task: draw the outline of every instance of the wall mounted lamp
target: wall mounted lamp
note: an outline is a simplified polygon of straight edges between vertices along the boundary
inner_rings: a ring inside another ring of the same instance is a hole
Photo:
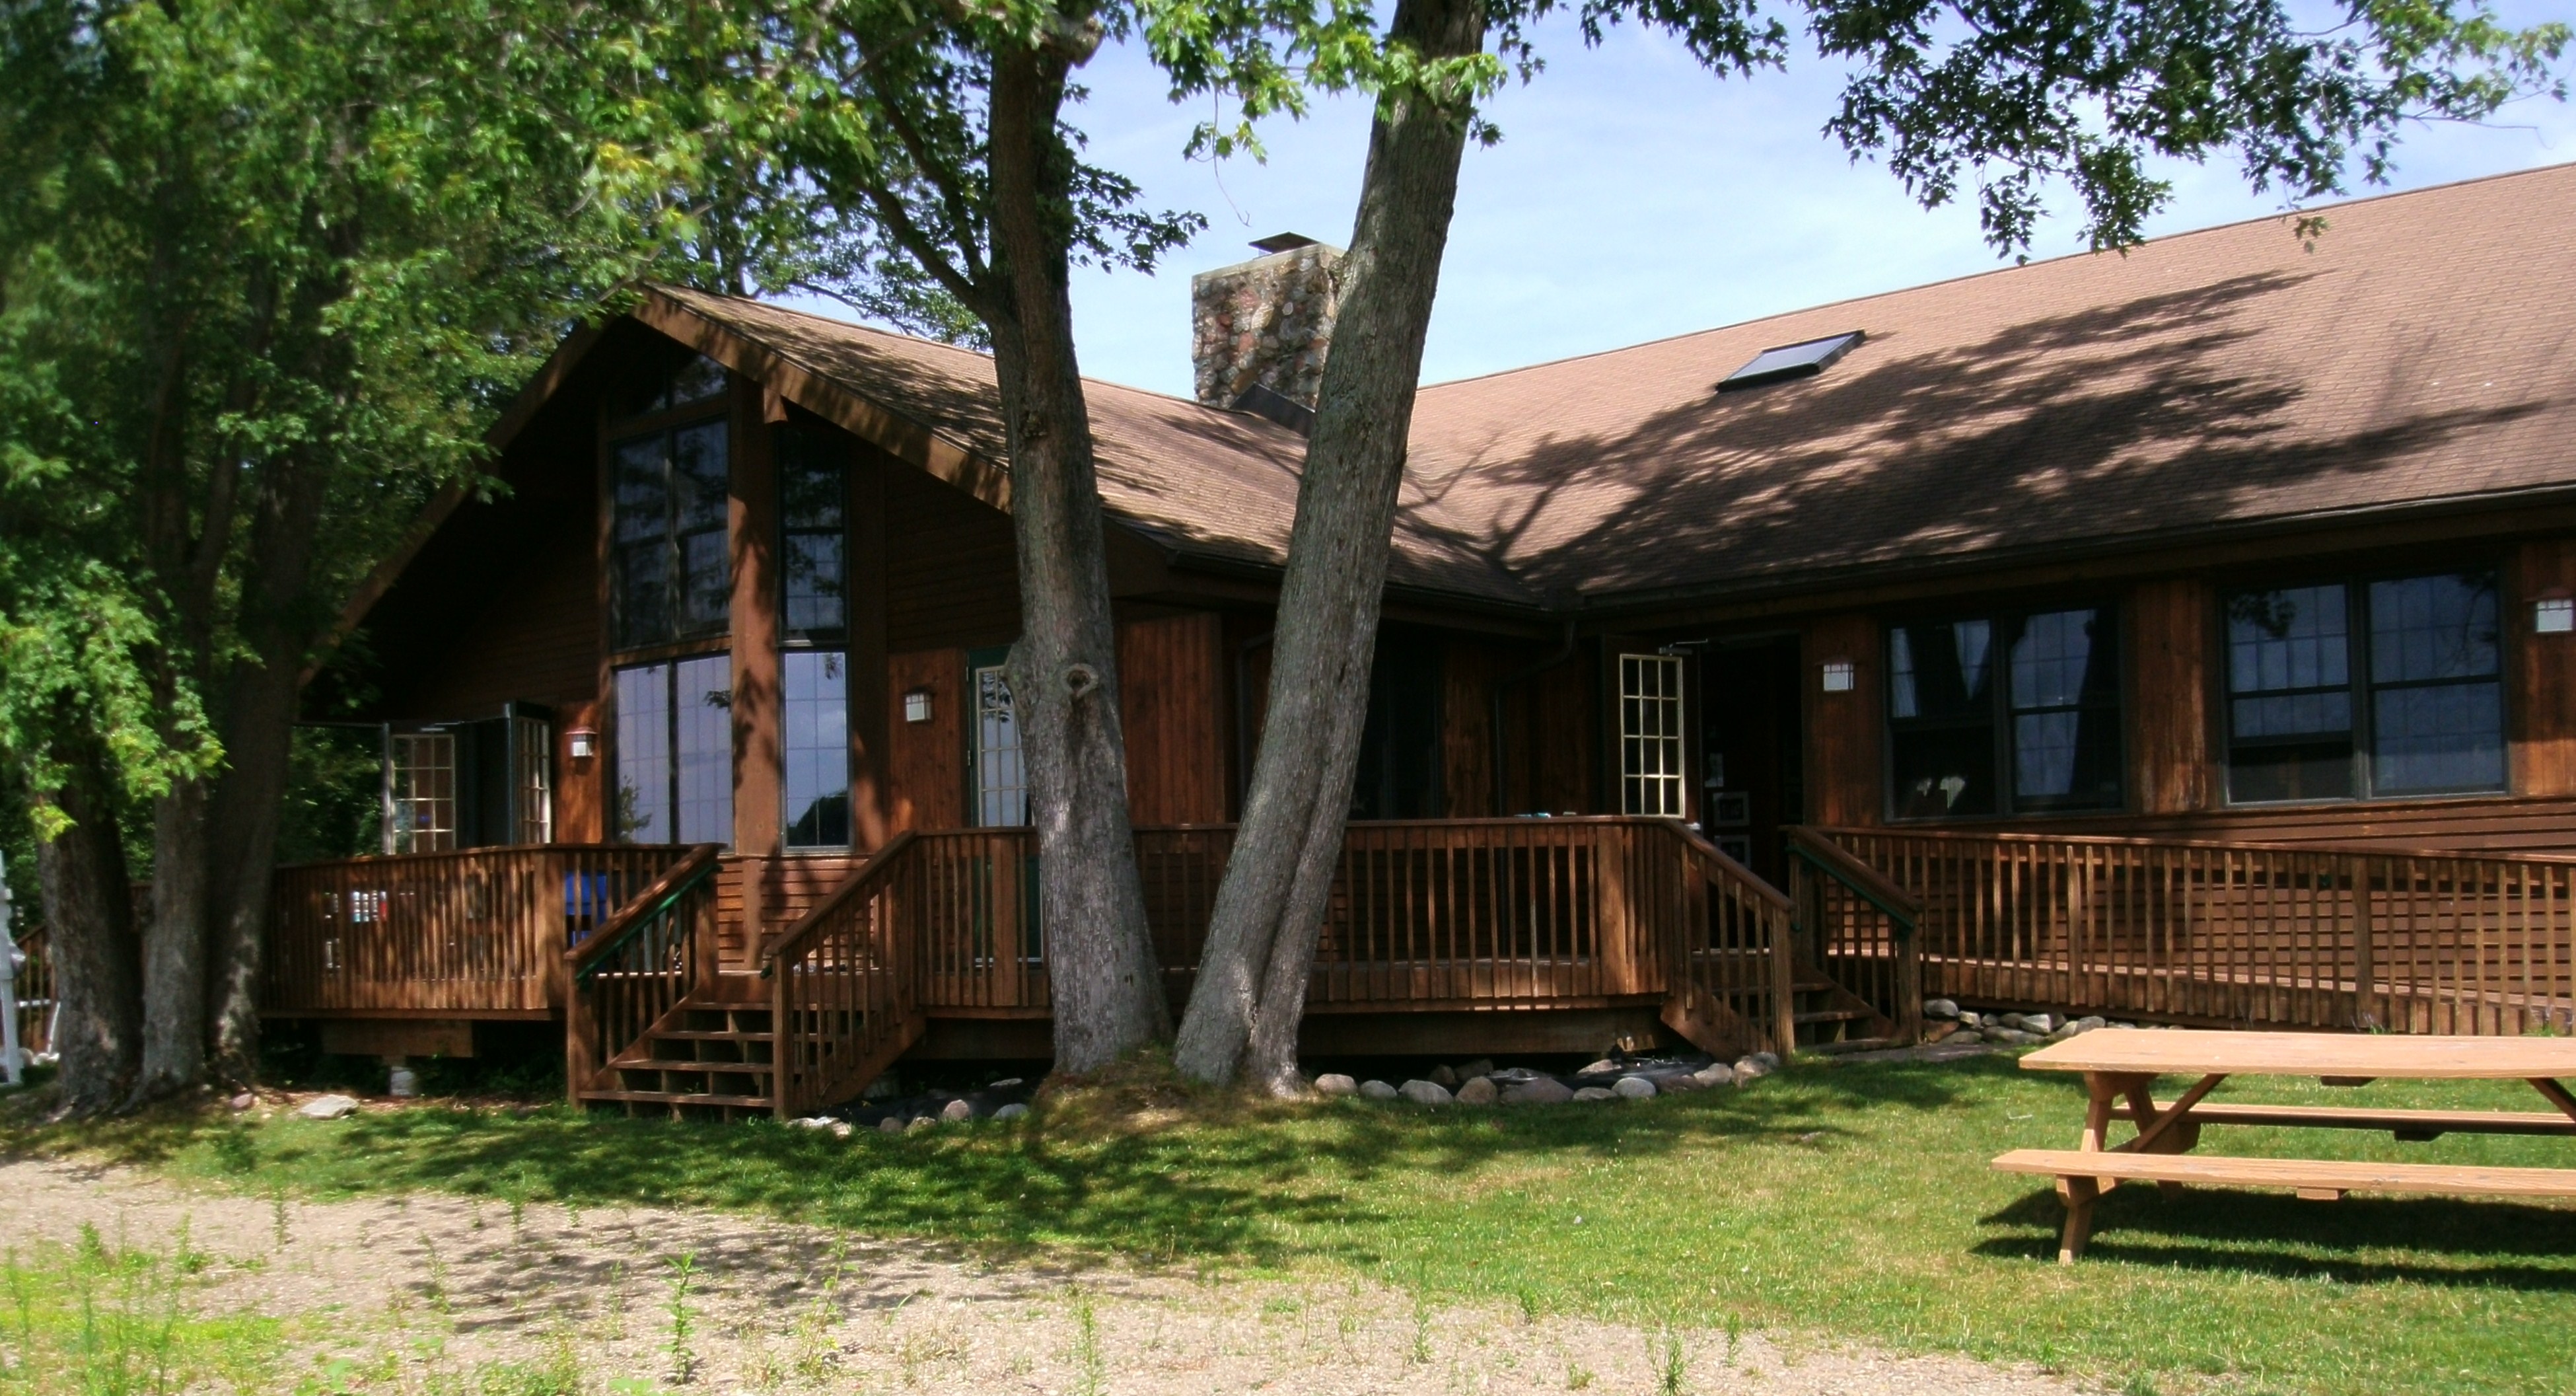
[[[903,704],[904,720],[911,725],[931,722],[933,713],[933,696],[931,690],[924,688],[915,688],[903,693]]]
[[[2534,602],[2534,632],[2544,634],[2560,634],[2576,632],[2576,598],[2540,598]]]
[[[567,729],[566,735],[568,756],[575,760],[589,760],[597,753],[597,731],[584,725]]]
[[[1821,685],[1824,692],[1839,693],[1852,691],[1855,685],[1856,665],[1849,660],[1834,660],[1823,663],[1821,673]]]

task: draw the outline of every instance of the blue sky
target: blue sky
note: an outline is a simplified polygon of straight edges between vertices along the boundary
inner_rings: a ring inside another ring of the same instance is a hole
[[[1881,166],[1853,162],[1821,131],[1840,90],[1840,71],[1813,59],[1749,79],[1716,80],[1663,37],[1623,29],[1592,51],[1564,24],[1541,31],[1549,70],[1491,104],[1503,143],[1469,152],[1426,355],[1425,381],[1441,381],[1616,347],[1996,267],[1969,206],[1922,211]],[[1337,245],[1347,242],[1365,153],[1368,109],[1354,100],[1325,104],[1304,121],[1267,127],[1268,162],[1191,163],[1180,155],[1197,111],[1171,106],[1151,67],[1130,48],[1108,48],[1082,73],[1092,97],[1076,114],[1096,162],[1139,181],[1153,206],[1203,212],[1210,228],[1154,275],[1083,273],[1075,288],[1076,339],[1085,374],[1178,394],[1189,392],[1189,276],[1250,257],[1249,239],[1294,230]],[[2427,126],[2406,133],[2393,188],[2412,188],[2576,159],[2576,105],[2534,100],[2510,108],[2493,127]],[[2279,197],[2250,193],[2232,164],[2162,170],[2178,191],[2151,236],[2279,213]],[[2060,215],[2041,224],[2034,257],[2079,251],[2080,218]],[[2524,2],[2499,6],[2507,22],[2533,23],[2555,7]]]

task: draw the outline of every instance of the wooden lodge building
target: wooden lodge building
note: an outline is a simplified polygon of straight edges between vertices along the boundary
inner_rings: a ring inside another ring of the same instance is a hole
[[[1421,391],[1344,869],[1306,1029],[1310,1052],[1596,1049],[1611,1041],[1830,1043],[1912,1035],[1923,992],[2187,1021],[2499,1031],[2576,1021],[2569,871],[2576,844],[2576,254],[2576,164],[2340,206],[2312,246],[2274,218],[2007,269]],[[672,289],[565,343],[495,432],[497,498],[444,497],[348,612],[369,633],[386,755],[386,857],[281,870],[269,1011],[323,1020],[353,1050],[470,1051],[473,1020],[566,1016],[577,1094],[632,1103],[798,1110],[853,1091],[898,1054],[1044,1056],[1045,998],[1016,728],[1000,665],[1019,623],[1008,481],[989,360],[975,353],[748,301]],[[1261,721],[1272,617],[1315,376],[1330,342],[1332,250],[1291,238],[1196,285],[1198,401],[1092,382],[1134,817],[1165,973],[1182,994]]]

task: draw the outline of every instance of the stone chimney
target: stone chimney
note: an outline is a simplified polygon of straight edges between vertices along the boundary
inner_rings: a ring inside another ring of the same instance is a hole
[[[1295,428],[1302,425],[1290,417],[1310,419],[1337,314],[1338,298],[1333,274],[1343,252],[1298,234],[1284,232],[1253,243],[1267,255],[1195,276],[1192,282],[1195,391],[1198,401],[1218,408],[1251,410]]]

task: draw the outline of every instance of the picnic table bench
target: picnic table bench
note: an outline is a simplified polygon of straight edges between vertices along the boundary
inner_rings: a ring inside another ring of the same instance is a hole
[[[2387,1130],[2400,1140],[2422,1141],[2457,1132],[2576,1136],[2576,1099],[2560,1081],[2576,1074],[2576,1039],[2098,1029],[2023,1057],[2024,1069],[2081,1072],[2087,1084],[2088,1112],[2075,1150],[2014,1149],[1992,1161],[1997,1170],[2054,1177],[2067,1209],[2059,1259],[2071,1265],[2086,1248],[2097,1198],[2123,1181],[2153,1182],[2168,1193],[2186,1183],[2287,1188],[2303,1199],[2334,1200],[2351,1191],[2539,1197],[2576,1196],[2576,1169],[2436,1165],[2192,1155],[2204,1124]],[[2232,1075],[2314,1076],[2329,1085],[2357,1086],[2379,1079],[2520,1079],[2555,1107],[2552,1111],[2433,1110],[2211,1103],[2205,1097]],[[2155,1102],[2152,1083],[2165,1074],[2199,1078],[2169,1105]],[[2135,1134],[2115,1146],[2106,1138],[2115,1119],[2135,1125]]]

